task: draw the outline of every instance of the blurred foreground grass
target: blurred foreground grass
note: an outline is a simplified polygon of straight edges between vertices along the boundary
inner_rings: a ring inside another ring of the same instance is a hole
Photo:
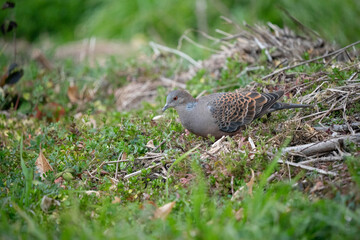
[[[360,5],[359,1],[353,0],[338,1],[334,0],[320,0],[316,1],[308,0],[299,1],[293,0],[259,0],[255,1],[243,0],[196,0],[168,1],[164,0],[122,1],[114,1],[108,0],[104,1],[94,0],[75,1],[67,0],[63,1],[59,0],[48,1],[44,0],[17,0],[14,12],[1,11],[0,20],[4,18],[15,18],[18,23],[18,37],[32,41],[49,37],[60,42],[94,36],[101,38],[116,38],[126,41],[136,38],[143,38],[147,40],[155,40],[172,46],[176,45],[177,41],[184,31],[191,28],[215,34],[216,27],[227,31],[226,23],[219,16],[223,16],[231,18],[238,22],[246,21],[251,24],[262,22],[271,22],[280,26],[284,24],[294,27],[294,22],[288,18],[280,8],[286,9],[293,16],[306,26],[318,32],[327,39],[343,45],[359,40]]]

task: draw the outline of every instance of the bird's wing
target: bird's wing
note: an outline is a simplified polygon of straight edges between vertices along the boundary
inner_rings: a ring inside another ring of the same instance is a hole
[[[241,126],[248,124],[257,118],[263,115],[284,93],[281,91],[270,93],[261,94],[256,92],[244,92],[234,91],[236,92],[231,92],[219,94],[209,103],[209,106],[213,117],[215,118],[220,130],[227,132],[234,132],[238,130]]]

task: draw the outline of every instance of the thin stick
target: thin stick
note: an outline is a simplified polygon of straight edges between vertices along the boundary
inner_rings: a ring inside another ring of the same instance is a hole
[[[278,163],[285,164],[292,166],[301,168],[307,170],[311,171],[315,171],[321,174],[326,175],[337,176],[337,173],[329,171],[327,171],[313,167],[308,166],[297,163],[295,163],[288,161],[284,161],[280,159],[279,161],[278,159]]]
[[[184,34],[181,38],[181,40],[184,39],[186,40],[197,47],[211,52],[217,53],[219,54],[223,52],[221,51],[209,48],[198,43],[193,40],[187,36],[185,35]]]
[[[119,163],[116,163],[116,168],[115,177],[113,177],[117,180],[118,171],[119,165]]]
[[[116,161],[112,161],[104,162],[99,166],[107,165],[108,164],[119,163],[124,162],[128,162],[131,160],[118,160]]]
[[[243,70],[238,74],[235,76],[238,78],[243,75],[247,73],[247,72],[254,71],[261,69],[261,70],[265,68],[262,66],[256,66],[254,67],[245,67],[245,69]],[[236,84],[239,85],[239,83]]]
[[[286,9],[280,6],[278,8],[281,10],[294,22],[304,33],[309,34],[309,33],[314,35],[319,38],[321,38],[321,37],[318,33],[314,31],[310,28],[307,27],[296,18],[289,13]]]
[[[159,49],[161,49],[161,50],[175,54],[181,57],[189,62],[193,65],[199,68],[201,68],[201,64],[192,58],[188,55],[178,50],[174,49],[158,44],[154,42],[150,42],[149,44],[153,49],[155,53],[159,52]]]
[[[265,55],[266,55],[269,62],[272,62],[273,60],[270,54],[265,45],[260,42],[255,36],[254,38],[255,42],[260,48],[260,49],[265,51]]]
[[[355,72],[345,81],[349,82],[353,80],[353,79],[357,77],[358,73],[359,72]]]
[[[103,166],[109,164],[124,162],[129,162],[129,160],[118,160],[116,161],[107,161],[107,162],[105,161],[100,164],[100,166],[99,166],[94,170],[90,173],[93,174],[99,169]]]
[[[223,35],[227,37],[231,37],[234,36],[226,32],[219,29],[216,29],[215,32],[216,32]]]
[[[349,92],[346,96],[346,97],[343,107],[343,118],[345,122],[346,126],[347,125],[349,132],[350,130],[351,135],[355,135],[355,132],[349,123],[348,120],[346,113],[346,109],[347,101],[348,98],[350,93]]]
[[[292,66],[289,66],[281,68],[263,77],[262,76],[262,80],[264,80],[283,71],[291,69],[299,66],[304,65],[308,63],[314,62],[321,59],[331,56],[335,55],[347,49],[356,45],[360,44],[360,41],[357,41],[347,46],[337,50],[331,53],[327,54],[324,55],[316,58],[301,62],[301,63],[296,64]]]
[[[96,169],[100,169],[105,163],[105,161],[101,163],[99,167],[98,167],[90,173],[92,174],[90,175],[96,174],[94,173],[98,170]]]
[[[338,149],[338,146],[342,146],[345,141],[355,142],[353,143],[359,143],[360,141],[360,134],[355,134],[357,135],[345,135],[337,138],[333,138],[325,141],[315,143],[311,143],[307,144],[294,146],[283,149],[283,154],[285,154],[291,152],[300,153],[309,156],[333,151]]]
[[[231,176],[231,188],[232,196],[234,196],[234,186],[233,188],[234,182],[234,176]]]
[[[277,174],[277,172],[276,172],[272,174],[268,177],[267,182],[271,182],[274,178],[275,180],[275,178]]]
[[[290,182],[291,180],[291,171],[290,166],[288,163],[287,165],[289,177]]]
[[[331,113],[335,106],[335,105],[339,102],[335,101],[325,114],[322,116],[321,117],[319,121],[320,124],[324,118],[329,114]],[[311,120],[313,121],[317,119],[318,118],[314,118],[314,119]]]
[[[323,111],[312,114],[296,119],[289,120],[289,122],[297,121],[311,117],[315,116],[328,112],[328,110],[324,111]],[[334,111],[341,110],[342,108],[342,106],[338,107],[337,107],[331,110]],[[308,121],[313,121],[319,118],[321,118],[319,117],[321,116],[317,117],[313,119],[312,119]]]
[[[159,145],[152,150],[152,152],[154,152],[158,149],[166,142],[167,138],[165,138]],[[172,133],[171,131],[170,136]]]
[[[100,179],[92,175],[89,170],[87,170],[88,174],[89,174],[90,178],[93,178],[97,180],[101,180]]]
[[[115,179],[117,180],[118,170],[120,158],[122,157],[123,153],[122,151],[119,155],[116,165]]]
[[[317,162],[323,162],[336,161],[340,161],[344,159],[343,156],[332,156],[328,157],[325,157],[312,159],[304,161],[299,162],[303,165],[303,164],[307,164]]]
[[[158,163],[154,165],[147,168],[143,169],[137,171],[124,176],[124,179],[127,179],[131,177],[136,176],[140,174],[141,174],[142,171],[145,170],[151,169],[159,166],[163,164],[162,163]]]
[[[232,24],[237,28],[240,30],[241,30],[243,29],[239,26],[241,25],[239,25],[235,22],[229,18],[224,16],[220,16],[220,18],[227,22],[227,23]]]

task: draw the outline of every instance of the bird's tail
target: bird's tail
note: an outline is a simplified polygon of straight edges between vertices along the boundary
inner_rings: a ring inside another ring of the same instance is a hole
[[[269,110],[270,110],[270,112],[279,110],[295,108],[302,108],[313,107],[313,105],[303,104],[294,104],[288,103],[276,102],[275,104],[271,106]]]

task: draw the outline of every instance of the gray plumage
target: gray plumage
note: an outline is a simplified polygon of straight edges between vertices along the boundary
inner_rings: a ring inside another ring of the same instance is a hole
[[[191,132],[202,137],[214,136],[215,138],[219,138],[225,135],[233,135],[239,132],[240,128],[250,123],[254,120],[268,113],[279,110],[285,109],[310,107],[312,105],[294,104],[289,104],[276,101],[283,96],[284,92],[280,91],[270,93],[244,92],[237,91],[233,92],[219,93],[203,96],[198,99],[193,98],[189,93],[183,90],[174,90],[167,95],[166,104],[162,110],[164,111],[168,108],[175,108],[179,115],[182,125]]]

